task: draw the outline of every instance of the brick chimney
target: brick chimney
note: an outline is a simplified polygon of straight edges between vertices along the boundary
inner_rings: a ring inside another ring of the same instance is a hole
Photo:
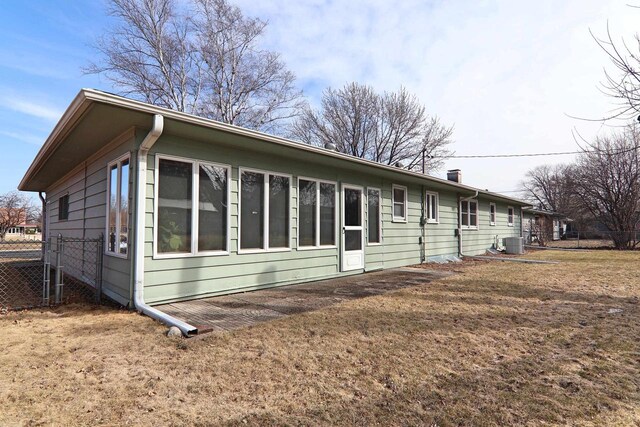
[[[452,170],[448,170],[447,173],[447,180],[462,184],[462,173],[460,169],[454,169]]]

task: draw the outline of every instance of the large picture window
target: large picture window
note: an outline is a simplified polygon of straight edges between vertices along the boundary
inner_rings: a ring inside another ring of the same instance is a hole
[[[229,215],[229,186],[230,170],[229,166],[191,160],[159,156],[157,161],[156,176],[156,253],[160,256],[175,256],[201,254],[219,254],[228,253]]]
[[[128,155],[113,162],[108,165],[108,192],[107,196],[108,204],[108,221],[107,230],[106,253],[115,255],[127,256],[129,244],[128,238],[129,230],[128,224],[129,220],[129,158]]]
[[[336,246],[336,184],[334,183],[302,178],[298,178],[298,247]]]
[[[369,188],[367,191],[367,203],[368,207],[367,214],[367,228],[368,244],[377,244],[381,243],[381,199],[380,190]]]
[[[461,216],[461,224],[463,228],[477,228],[478,226],[477,205],[477,201],[473,200],[465,200],[460,202]]]
[[[240,250],[251,250],[288,249],[290,245],[290,176],[266,172],[246,170],[240,170]]]

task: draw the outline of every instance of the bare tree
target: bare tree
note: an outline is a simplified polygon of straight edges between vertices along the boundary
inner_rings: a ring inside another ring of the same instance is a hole
[[[591,33],[595,41],[610,59],[615,71],[611,72],[605,69],[605,78],[601,83],[603,92],[616,100],[617,105],[606,119],[619,118],[624,119],[635,118],[640,111],[640,34],[636,33],[631,44],[622,38],[616,43],[607,25],[606,37],[600,38]]]
[[[161,106],[214,119],[228,123],[265,131],[278,132],[282,123],[295,116],[303,105],[302,92],[295,87],[295,76],[288,70],[278,54],[259,47],[267,23],[258,19],[245,17],[240,9],[224,0],[191,0],[178,6],[175,0],[110,0],[109,13],[120,22],[97,42],[97,48],[102,55],[101,61],[90,64],[86,71],[90,73],[102,73],[127,95]]]
[[[609,231],[616,248],[623,249],[628,249],[636,246],[636,229],[640,216],[640,178],[639,155],[640,134],[636,128],[630,127],[623,132],[615,133],[610,136],[597,138],[594,144],[580,155],[570,175],[571,185],[582,204],[592,215],[595,219],[603,224]]]
[[[353,82],[337,90],[329,88],[324,91],[319,111],[307,108],[291,127],[291,137],[312,145],[323,146],[329,143],[334,144],[340,152],[390,165],[400,162],[410,169],[415,170],[421,168],[423,154],[427,161],[426,170],[435,170],[441,167],[446,157],[453,153],[446,148],[452,141],[453,128],[442,125],[437,117],[429,117],[424,106],[420,104],[416,96],[408,93],[404,87],[396,92],[378,94],[369,86]]]
[[[0,195],[0,240],[4,240],[9,229],[31,221],[36,221],[40,214],[39,210],[27,196],[16,191]]]
[[[571,210],[570,206],[573,193],[570,185],[569,174],[571,166],[562,164],[558,165],[540,165],[528,171],[520,185],[525,198],[530,201],[541,209],[553,211],[565,214],[569,214]]]

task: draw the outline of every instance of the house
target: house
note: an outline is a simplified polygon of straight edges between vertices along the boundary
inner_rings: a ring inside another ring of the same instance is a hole
[[[482,254],[502,238],[521,235],[521,209],[528,203],[462,184],[460,171],[452,171],[445,180],[319,148],[155,106],[100,91],[83,88],[69,106],[25,174],[18,189],[46,193],[45,236],[105,237],[102,283],[103,294],[124,305],[133,306],[151,316],[171,324],[175,320],[154,309],[152,305],[410,265],[453,256]],[[186,333],[191,325],[177,324]]]
[[[564,238],[567,226],[571,220],[565,215],[552,211],[527,207],[523,209],[523,237],[527,243],[537,242],[542,245],[549,241],[555,241]]]

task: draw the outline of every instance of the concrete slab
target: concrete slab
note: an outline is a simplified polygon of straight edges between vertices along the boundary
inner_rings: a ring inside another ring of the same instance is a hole
[[[218,332],[231,330],[300,313],[316,310],[345,301],[378,295],[404,288],[423,285],[444,276],[441,272],[432,271],[416,268],[405,268],[401,269],[380,271],[333,279],[222,296],[158,305],[158,309],[197,327],[200,333],[212,331]]]

